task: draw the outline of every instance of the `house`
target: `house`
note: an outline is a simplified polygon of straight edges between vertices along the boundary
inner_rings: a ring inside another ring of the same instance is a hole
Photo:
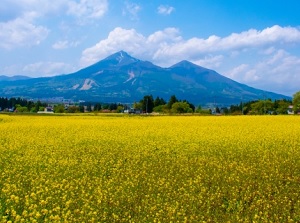
[[[123,111],[124,113],[133,114],[141,114],[142,112],[142,111],[138,109],[130,108],[131,109],[127,109]]]
[[[300,111],[299,109],[296,113],[295,110],[294,112],[293,105],[290,105],[288,108],[287,113],[291,115],[293,114],[297,114],[300,115]]]
[[[46,108],[45,106],[44,111],[38,111],[38,113],[43,113],[46,114],[44,113],[50,114],[54,113],[53,110],[53,108],[49,106],[47,107]]]
[[[290,114],[294,114],[293,107],[293,105],[289,105],[288,108],[287,113]]]

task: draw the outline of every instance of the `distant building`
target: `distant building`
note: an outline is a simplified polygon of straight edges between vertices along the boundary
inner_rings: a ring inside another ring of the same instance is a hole
[[[300,115],[300,111],[299,109],[296,113],[295,110],[294,112],[293,105],[290,105],[288,108],[287,113],[291,115],[292,114],[296,114]]]
[[[124,113],[131,114],[141,114],[142,112],[142,111],[138,109],[131,108],[129,109],[124,110]]]
[[[54,113],[53,108],[49,106],[47,107],[46,108],[45,106],[44,111],[38,111],[38,113],[45,113],[43,114],[48,113],[49,114]]]
[[[287,113],[290,114],[294,114],[293,107],[293,105],[289,105],[288,108]]]

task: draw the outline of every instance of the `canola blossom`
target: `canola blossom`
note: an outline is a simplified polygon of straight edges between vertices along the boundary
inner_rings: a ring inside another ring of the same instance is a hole
[[[0,115],[0,222],[300,222],[300,116],[210,116],[206,117],[196,116],[144,116],[70,115],[52,116]]]

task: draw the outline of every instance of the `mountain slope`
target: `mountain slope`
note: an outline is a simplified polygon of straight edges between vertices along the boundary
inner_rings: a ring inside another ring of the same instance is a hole
[[[0,96],[11,97],[44,98],[61,97],[76,100],[131,103],[139,100],[145,95],[151,94],[155,97],[158,96],[168,100],[171,95],[175,95],[180,99],[186,99],[193,103],[203,105],[211,103],[216,103],[219,105],[227,105],[238,103],[242,100],[247,101],[266,98],[277,99],[285,98],[290,99],[286,96],[260,90],[241,84],[223,76],[212,70],[207,69],[187,61],[182,61],[168,68],[162,68],[147,61],[142,61],[132,57],[122,50],[90,66],[70,74],[44,78],[34,78],[26,80],[19,80],[7,82],[0,80]]]
[[[10,77],[5,75],[0,75],[0,81],[12,81],[21,80],[30,79],[30,77],[19,75],[14,76]]]

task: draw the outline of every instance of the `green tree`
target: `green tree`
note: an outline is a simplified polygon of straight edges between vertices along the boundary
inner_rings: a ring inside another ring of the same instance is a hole
[[[160,106],[161,105],[165,105],[166,103],[166,101],[162,98],[156,97],[156,99],[154,101],[154,107]]]
[[[36,113],[37,111],[35,107],[32,107],[30,111],[32,113]]]
[[[31,109],[35,107],[35,105],[33,101],[26,101],[25,100],[26,104],[24,102],[24,106],[28,108],[26,109],[29,111],[31,111]]]
[[[186,102],[192,110],[194,112],[195,111],[195,107],[194,104],[193,104],[186,100],[183,100],[183,102]]]
[[[83,105],[79,105],[79,111],[82,113],[84,113],[84,106]]]
[[[171,112],[174,113],[185,113],[192,112],[192,110],[187,102],[176,102],[172,104]]]
[[[65,108],[63,104],[59,104],[61,105],[55,105],[54,108],[54,113],[64,113],[65,112]]]
[[[109,109],[110,105],[109,107],[109,104],[103,104],[102,107],[103,110],[105,110]]]
[[[67,110],[68,113],[79,113],[80,111],[79,107],[77,106],[69,106]]]
[[[287,114],[288,108],[290,104],[290,102],[285,100],[278,100],[274,102],[274,107],[277,115],[278,114]]]
[[[202,110],[202,106],[200,105],[199,104],[195,111],[196,112],[197,111],[201,111]]]
[[[115,103],[110,103],[109,106],[109,110],[114,111],[112,110],[117,110],[118,105]]]
[[[91,112],[92,110],[91,104],[89,103],[88,102],[87,109],[86,108],[87,112]]]
[[[173,104],[177,102],[178,102],[178,100],[175,95],[172,95],[170,98],[168,104],[167,102],[167,106],[170,110],[171,109]]]
[[[265,114],[269,112],[273,111],[274,103],[270,100],[260,100],[251,104],[252,113],[257,114]]]
[[[237,105],[231,105],[229,109],[230,113],[233,114],[241,114],[241,108]]]
[[[226,115],[229,114],[229,109],[226,107],[222,107],[221,109],[222,113]]]
[[[41,110],[40,109],[40,108],[42,105],[41,101],[38,100],[35,104],[35,110],[36,112]]]
[[[99,111],[103,108],[101,108],[101,104],[100,103],[96,103],[94,107],[94,111]]]
[[[203,115],[210,115],[211,114],[211,110],[207,109],[200,108],[202,107],[200,106],[199,105],[195,111],[195,113],[197,113]]]
[[[118,113],[120,113],[124,111],[124,107],[120,105],[118,105],[116,111]]]
[[[14,109],[18,112],[23,112],[21,113],[25,112],[28,112],[28,108],[25,106],[21,106],[20,104],[16,104],[16,109]]]
[[[152,113],[154,107],[154,103],[153,96],[151,95],[146,95],[140,102],[142,105],[142,110],[146,112],[147,113]]]
[[[159,112],[167,113],[169,110],[166,104],[162,105],[159,105],[153,108],[153,111],[156,112],[161,113]]]
[[[293,104],[293,108],[295,115],[300,109],[300,91],[296,92],[293,96],[293,101],[292,99]]]
[[[134,109],[138,109],[141,110],[143,105],[141,104],[143,103],[138,102],[134,102],[133,107]]]

